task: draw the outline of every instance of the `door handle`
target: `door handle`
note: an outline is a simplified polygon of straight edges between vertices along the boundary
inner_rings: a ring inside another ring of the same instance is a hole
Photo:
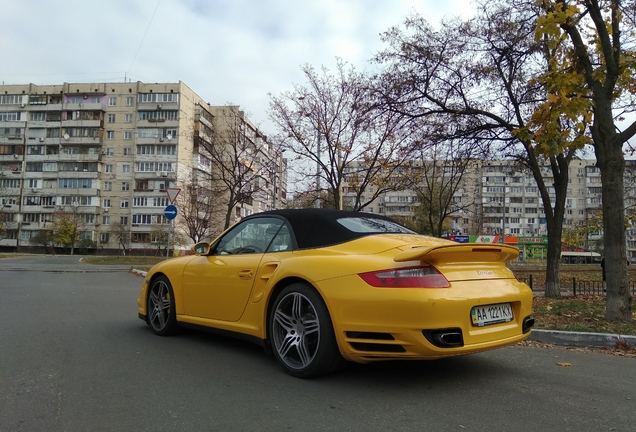
[[[253,278],[253,270],[251,269],[246,269],[239,271],[239,278],[245,280],[249,280]]]

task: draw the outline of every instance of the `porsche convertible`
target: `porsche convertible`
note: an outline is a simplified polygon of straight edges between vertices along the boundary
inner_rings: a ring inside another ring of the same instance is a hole
[[[246,217],[210,243],[202,242],[192,246],[192,255],[167,260],[156,265],[147,273],[138,298],[139,317],[158,335],[169,335],[184,327],[209,330],[236,336],[256,342],[272,353],[286,371],[296,377],[314,377],[341,369],[348,361],[361,363],[399,359],[410,360],[433,359],[480,352],[516,343],[528,337],[534,322],[532,315],[532,292],[526,284],[519,282],[505,264],[519,255],[516,247],[500,244],[459,243],[418,234],[388,218],[373,214],[322,209],[270,210]]]

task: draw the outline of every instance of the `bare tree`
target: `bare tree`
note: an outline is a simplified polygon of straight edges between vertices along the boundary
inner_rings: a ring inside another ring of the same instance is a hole
[[[123,224],[119,222],[115,222],[110,225],[110,232],[113,236],[115,241],[120,249],[122,255],[126,255],[130,247],[131,243],[131,233],[130,228],[127,224]]]
[[[308,84],[296,85],[293,90],[271,98],[269,116],[280,131],[275,139],[292,157],[295,167],[296,182],[314,194],[316,200],[327,199],[319,206],[343,208],[343,187],[346,183],[349,201],[347,207],[355,211],[361,210],[387,191],[403,189],[407,184],[407,178],[400,169],[408,163],[413,140],[402,122],[403,116],[395,112],[379,109],[370,96],[368,78],[339,60],[336,73],[332,75],[324,67],[320,74],[307,64],[302,69]]]
[[[469,166],[475,158],[476,148],[471,141],[454,140],[449,142],[431,144],[415,153],[420,156],[416,166],[411,169],[412,188],[417,194],[419,205],[414,206],[418,228],[423,233],[438,236],[442,236],[446,226],[450,224],[450,217],[454,214],[458,214],[474,207],[474,200],[462,200],[458,193],[462,186]]]
[[[188,237],[195,243],[213,238],[221,232],[221,226],[215,222],[225,219],[227,208],[218,197],[224,196],[223,190],[217,187],[210,181],[205,181],[206,174],[202,180],[194,176],[183,182],[184,185],[176,198],[175,203],[179,211],[180,219],[181,223],[180,227],[184,234]]]
[[[554,297],[560,296],[559,277],[559,264],[562,224],[564,215],[568,181],[568,167],[577,150],[585,144],[584,135],[578,127],[570,128],[568,122],[575,122],[563,116],[553,119],[554,128],[563,132],[553,146],[539,138],[536,125],[532,125],[533,115],[539,106],[547,97],[546,89],[539,79],[544,72],[550,68],[550,49],[534,38],[538,9],[534,2],[523,0],[508,1],[497,0],[478,5],[476,17],[465,21],[459,19],[444,23],[440,30],[433,29],[421,16],[413,16],[406,21],[405,29],[393,28],[383,36],[389,47],[377,55],[376,60],[385,66],[385,72],[380,76],[378,88],[383,101],[390,109],[415,118],[437,118],[439,122],[456,125],[450,136],[473,140],[493,146],[498,155],[516,160],[526,165],[535,178],[546,215],[549,242],[545,294]],[[541,170],[543,164],[549,164],[553,174],[550,185],[545,183]],[[554,187],[554,198],[549,194]]]
[[[208,175],[209,183],[208,189],[201,195],[204,202],[211,203],[207,200],[213,199],[224,203],[224,216],[223,229],[228,228],[232,221],[232,216],[237,205],[243,203],[251,205],[254,196],[265,187],[265,183],[259,180],[266,171],[268,165],[260,159],[267,156],[259,149],[265,144],[265,138],[258,129],[251,125],[247,119],[244,112],[237,106],[228,105],[214,110],[214,128],[211,132],[211,141],[201,140],[198,148],[211,160],[211,169]],[[215,210],[211,208],[203,212]],[[201,190],[194,192],[198,194]]]
[[[37,234],[29,239],[29,243],[36,246],[42,246],[48,254],[52,250],[55,242],[55,236],[53,230],[49,229],[38,230]]]

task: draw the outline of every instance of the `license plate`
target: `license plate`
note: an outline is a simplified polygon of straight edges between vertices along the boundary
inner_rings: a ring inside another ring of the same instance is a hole
[[[510,303],[503,303],[499,304],[480,306],[476,306],[471,309],[471,318],[473,326],[484,326],[499,323],[513,321],[513,313]]]

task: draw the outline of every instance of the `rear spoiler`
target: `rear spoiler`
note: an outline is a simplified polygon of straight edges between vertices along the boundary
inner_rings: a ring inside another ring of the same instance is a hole
[[[394,261],[399,262],[422,260],[434,264],[440,262],[444,263],[481,262],[494,262],[501,261],[506,262],[519,257],[519,250],[515,247],[503,244],[465,243],[461,244],[437,246],[414,246],[397,254],[394,258]]]

